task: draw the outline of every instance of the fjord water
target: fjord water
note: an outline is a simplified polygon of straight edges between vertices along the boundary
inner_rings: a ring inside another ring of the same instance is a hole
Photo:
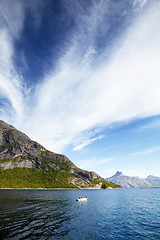
[[[83,239],[121,239],[125,240],[130,239],[160,239],[160,189],[115,189],[111,190],[29,190],[0,190],[0,239]],[[76,202],[76,198],[80,196],[88,196],[88,202]]]

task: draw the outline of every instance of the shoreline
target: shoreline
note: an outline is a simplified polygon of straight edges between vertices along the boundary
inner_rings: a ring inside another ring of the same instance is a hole
[[[107,190],[122,189],[159,189],[160,187],[143,188],[111,188],[113,189],[109,188],[104,189],[102,188],[90,188],[92,187],[83,188],[79,189],[81,188],[4,188],[6,187],[2,188],[1,186],[0,190]]]
[[[77,188],[0,188],[0,190],[80,190]]]
[[[80,188],[82,189],[76,188],[0,188],[0,190],[100,190],[103,188],[93,188],[89,187],[87,188]],[[122,189],[120,188],[112,188],[115,189]],[[109,187],[108,190],[110,190]]]

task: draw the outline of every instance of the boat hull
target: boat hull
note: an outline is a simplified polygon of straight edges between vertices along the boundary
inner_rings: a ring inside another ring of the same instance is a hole
[[[76,201],[82,201],[83,202],[88,200],[88,198],[77,198]]]

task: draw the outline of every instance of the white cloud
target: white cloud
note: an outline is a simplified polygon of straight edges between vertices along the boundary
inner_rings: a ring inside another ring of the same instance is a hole
[[[83,61],[82,59],[82,64],[84,64],[88,63],[91,57],[93,57],[93,55],[97,54],[97,52],[93,47],[89,47],[87,51],[84,56]]]
[[[10,103],[11,104],[10,109],[10,114],[12,110],[17,116],[16,120],[21,117],[21,115],[23,111],[23,101],[22,88],[20,78],[16,73],[15,69],[14,69],[12,60],[13,54],[13,39],[11,35],[10,34],[10,28],[5,27],[2,23],[0,30],[0,87],[1,91],[0,93],[1,97],[6,98]],[[5,112],[3,112],[4,116],[2,117],[7,118]]]
[[[138,5],[138,7],[143,8],[143,7],[147,2],[149,0],[134,0],[133,3],[133,5],[134,7]]]
[[[69,56],[63,58],[57,74],[51,72],[49,76],[46,76],[45,80],[40,89],[38,88],[37,100],[38,102],[35,112],[34,120],[35,124],[43,126],[43,123],[50,122],[49,127],[45,126],[53,140],[53,148],[58,146],[57,135],[65,139],[68,144],[72,142],[81,132],[103,124],[109,124],[114,122],[123,121],[139,117],[145,117],[155,115],[160,113],[160,100],[159,91],[160,87],[159,74],[160,49],[159,45],[160,39],[160,31],[158,31],[159,13],[160,4],[157,4],[157,8],[155,7],[145,14],[144,16],[140,17],[112,52],[112,57],[108,63],[108,59],[95,69],[83,66],[82,69],[79,62],[74,63],[78,49],[69,51]],[[41,136],[44,136],[40,129],[38,137],[41,141]],[[79,147],[87,145],[86,139]],[[36,121],[37,116],[41,116],[41,120]],[[60,145],[60,150],[65,146]],[[48,129],[52,129],[53,133]],[[91,141],[88,138],[88,143]],[[43,138],[44,142],[47,140]]]
[[[97,13],[97,4],[94,5],[88,15],[84,15],[81,8],[76,20],[79,24],[78,32],[74,31],[70,37],[71,44],[65,56],[60,59],[57,69],[53,72],[52,70],[45,75],[43,82],[36,87],[33,106],[28,105],[25,101],[25,97],[20,77],[15,78],[14,69],[12,60],[13,50],[13,38],[10,39],[10,28],[5,27],[4,31],[0,38],[3,47],[1,56],[4,55],[1,65],[1,69],[8,67],[7,74],[1,71],[0,79],[1,93],[10,100],[13,108],[18,116],[13,121],[17,127],[25,132],[34,139],[54,151],[62,151],[67,145],[77,142],[73,150],[78,150],[99,139],[99,137],[95,137],[88,133],[81,142],[77,141],[82,134],[86,131],[90,132],[94,128],[98,128],[115,122],[126,121],[140,117],[152,116],[160,113],[160,94],[159,96],[160,83],[159,79],[160,73],[159,67],[160,57],[160,35],[159,26],[160,16],[159,14],[160,4],[156,2],[144,15],[136,19],[134,24],[130,28],[116,43],[112,49],[110,59],[105,51],[101,59],[100,55],[96,67],[92,65],[92,61],[97,53],[95,46],[95,40],[98,28],[102,28],[109,29],[109,20],[104,26],[104,21],[103,17],[107,14],[108,6],[104,8],[102,1]],[[23,26],[23,21],[25,16],[24,9],[19,8],[19,13],[14,26],[14,38],[16,32],[18,37]],[[7,21],[11,22],[11,18]],[[86,43],[85,47],[82,43]]]
[[[160,149],[159,145],[158,147],[150,148],[143,151],[135,152],[128,155],[130,157],[132,157],[142,155],[147,155],[160,150]]]
[[[137,128],[137,132],[138,131],[142,132],[150,129],[160,129],[160,120],[155,119],[157,120],[152,120],[148,123],[144,124],[144,125]]]
[[[0,98],[3,99],[3,105],[5,105],[5,110],[2,106],[0,109],[1,119],[2,119],[18,127],[22,122],[22,126],[26,117],[28,117],[28,113],[27,111],[28,107],[27,96],[29,92],[28,87],[27,90],[24,81],[23,83],[23,78],[17,71],[15,67],[14,60],[14,45],[15,39],[18,39],[20,37],[24,22],[25,18],[25,12],[27,8],[33,11],[37,11],[34,9],[38,2],[35,0],[30,6],[29,2],[31,1],[26,2],[17,0],[11,1],[1,0],[0,3]]]
[[[76,145],[73,149],[73,151],[81,150],[82,149],[88,145],[98,140],[100,140],[104,137],[103,136],[99,136],[97,137],[85,140],[82,140],[82,143],[78,144],[76,144]]]
[[[106,169],[105,168],[107,163],[111,161],[113,161],[113,159],[111,158],[105,158],[103,159],[91,159],[81,160],[77,161],[78,167],[80,167],[82,169],[88,170],[90,171],[103,172],[102,168],[103,170],[104,168],[106,172]]]

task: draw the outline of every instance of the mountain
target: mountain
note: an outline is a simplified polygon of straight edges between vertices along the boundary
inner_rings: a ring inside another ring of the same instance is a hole
[[[151,183],[153,187],[160,187],[160,177],[152,176],[154,175],[150,175],[145,179],[150,183]]]
[[[85,171],[79,168],[64,155],[55,153],[48,150],[38,143],[32,140],[25,134],[18,130],[12,126],[0,120],[0,187],[12,187],[41,188],[70,188],[75,187],[79,188],[86,187],[95,187],[99,188],[104,183],[110,187],[117,187],[104,179],[94,172]]]
[[[152,184],[145,179],[138,177],[130,177],[122,174],[124,173],[117,171],[116,174],[109,178],[106,178],[107,181],[110,181],[125,188],[148,188],[152,187]]]

